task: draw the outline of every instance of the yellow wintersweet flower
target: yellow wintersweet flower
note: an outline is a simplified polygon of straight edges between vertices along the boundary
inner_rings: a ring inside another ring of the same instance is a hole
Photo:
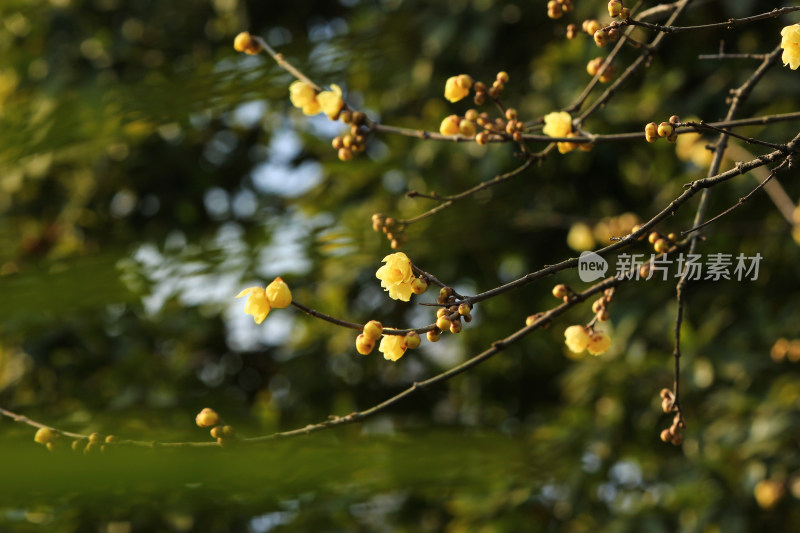
[[[312,86],[302,81],[298,80],[291,84],[289,88],[290,92],[290,100],[295,107],[302,109],[303,113],[307,115],[314,115],[320,112],[320,105],[318,101],[316,92]]]
[[[387,264],[379,268],[376,273],[376,277],[381,280],[381,285],[385,290],[389,291],[389,296],[393,299],[398,299],[404,301],[409,301],[412,293],[411,285],[414,278],[410,260],[403,252],[398,252],[387,256],[381,261]]]
[[[254,55],[260,53],[262,47],[260,43],[252,37],[247,31],[239,33],[235,38],[234,43],[234,49],[239,52],[244,52],[250,55]]]
[[[239,298],[248,295],[245,307],[245,313],[252,315],[256,324],[261,324],[268,314],[270,310],[270,306],[265,289],[260,287],[251,287],[240,292],[235,298]]]
[[[324,91],[317,95],[317,101],[322,111],[327,115],[330,120],[336,120],[344,104],[342,97],[342,93],[341,88],[337,85],[331,84],[332,91]]]
[[[578,325],[574,325],[567,328],[564,333],[565,337],[565,343],[569,350],[575,353],[582,353],[586,348],[590,341],[590,337],[584,326]]]
[[[572,120],[570,114],[562,111],[563,112],[552,112],[544,116],[545,125],[542,131],[546,135],[553,137],[567,137],[572,131]]]
[[[599,331],[595,331],[591,336],[586,348],[590,354],[597,356],[607,351],[611,343],[611,339],[605,332]]]
[[[462,75],[450,77],[446,82],[444,93],[445,98],[449,101],[454,103],[464,98],[469,94],[469,90],[472,85],[472,79],[470,76],[462,74]]]
[[[407,347],[402,336],[396,335],[386,335],[382,337],[379,347],[379,351],[383,353],[386,360],[396,361],[403,356],[407,348]]]
[[[276,277],[265,289],[268,305],[272,308],[280,309],[288,307],[291,303],[292,299],[292,294],[287,284],[283,281],[281,277]]]
[[[782,60],[785,65],[789,65],[792,70],[796,70],[800,65],[800,24],[795,24],[790,26],[784,27],[781,31],[782,38],[781,45],[783,49]]]

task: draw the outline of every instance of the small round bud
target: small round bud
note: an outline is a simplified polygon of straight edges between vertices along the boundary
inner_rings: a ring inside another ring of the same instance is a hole
[[[536,315],[530,315],[526,317],[525,325],[528,327],[534,324],[538,318]]]
[[[465,89],[470,89],[473,84],[473,80],[470,76],[465,74],[461,74],[456,78],[456,83],[460,88]]]
[[[342,147],[338,151],[338,158],[342,161],[346,162],[352,160],[353,156],[353,153],[351,149]]]
[[[662,388],[659,393],[659,396],[663,399],[667,397],[672,395],[672,393],[669,389],[665,388]]]
[[[676,115],[672,115],[669,119],[669,123],[674,125],[680,123],[680,117]]]
[[[215,426],[219,421],[219,416],[213,409],[209,408],[204,408],[201,412],[196,415],[196,424],[200,427],[206,428]],[[90,436],[90,442],[92,442],[92,436]]]
[[[50,428],[45,427],[38,429],[34,437],[35,442],[42,444],[46,444],[52,442],[58,435],[55,431]]]
[[[429,342],[436,342],[440,340],[441,335],[441,331],[437,329],[437,330],[428,331],[426,335],[427,338]]]
[[[404,343],[408,349],[416,349],[420,345],[421,339],[417,332],[411,331],[404,336]]]
[[[623,8],[623,4],[618,0],[610,0],[607,5],[608,11],[610,17],[615,18],[620,15]]]
[[[676,242],[677,240],[677,236],[676,234],[671,232],[671,233],[668,234],[666,238],[671,242]]]
[[[552,19],[560,19],[563,15],[563,10],[560,5],[554,0],[550,0],[547,5],[547,16]]]
[[[222,436],[226,438],[231,438],[235,435],[235,431],[233,427],[229,425],[222,426]]]
[[[593,38],[597,46],[601,47],[606,45],[608,41],[608,36],[606,30],[600,29],[593,34]]]
[[[669,248],[669,244],[667,240],[662,238],[662,239],[657,240],[654,244],[654,250],[658,253],[666,253]]]
[[[604,62],[604,59],[601,57],[596,57],[588,62],[586,68],[587,73],[591,76],[595,76]]]
[[[495,85],[488,90],[488,96],[493,99],[497,99],[499,96],[501,91],[502,90],[498,89]]]
[[[460,121],[459,126],[459,131],[462,135],[467,137],[471,137],[475,136],[476,132],[476,127],[474,121],[464,119]]]
[[[619,40],[620,34],[619,30],[615,27],[611,27],[613,28],[608,29],[607,33],[608,39],[611,42],[615,42]]]
[[[604,309],[602,310],[596,314],[598,321],[604,322],[609,320],[610,316],[608,310]]]
[[[452,288],[450,287],[444,287],[440,289],[440,297],[441,297],[446,301],[450,299],[453,296],[454,292]]]
[[[437,319],[436,324],[437,328],[438,328],[443,331],[450,329],[451,323],[450,319],[447,315],[443,315]]]
[[[639,275],[641,279],[648,279],[650,276],[650,265],[649,263],[645,263],[639,267]]]
[[[619,17],[624,20],[626,20],[630,18],[630,9],[626,7],[623,7],[620,13]]]
[[[342,146],[345,148],[351,148],[353,144],[353,136],[349,134],[346,134],[342,139]]]
[[[257,41],[247,32],[241,32],[234,38],[234,49],[239,52],[244,52],[251,55],[258,54],[262,49],[261,44]]]
[[[215,426],[210,431],[211,438],[218,439],[223,437],[222,426]]]
[[[463,316],[467,316],[471,314],[471,308],[469,304],[465,303],[461,303],[458,307],[458,313]]]
[[[559,284],[553,287],[552,292],[553,296],[559,299],[562,299],[570,294],[568,287],[564,284]]]
[[[118,442],[120,440],[114,435],[108,435],[107,437],[106,435],[105,442],[107,444],[113,444]]]
[[[508,73],[504,71],[501,71],[496,74],[496,81],[497,81],[503,84],[508,83],[509,79],[510,79]]]
[[[645,133],[647,142],[655,142],[658,138],[658,125],[652,121],[645,126]]]
[[[486,99],[486,92],[476,92],[474,99],[474,104],[479,106],[484,104]]]
[[[671,123],[663,122],[659,124],[657,131],[660,137],[667,137],[671,135],[674,129]]]
[[[422,294],[426,291],[428,287],[428,283],[424,279],[418,278],[414,278],[411,282],[411,289],[414,294],[418,295]]]
[[[585,20],[583,24],[583,28],[586,33],[592,36],[603,27],[597,20]]]
[[[366,120],[366,116],[363,112],[359,111],[355,111],[352,115],[352,124],[359,126],[364,124]]]
[[[336,150],[338,150],[344,147],[343,138],[340,136],[336,136],[338,137],[334,137],[331,143],[333,148]]]
[[[651,232],[648,236],[648,242],[651,244],[655,244],[655,242],[661,238],[661,237],[660,233],[656,232]]]
[[[468,109],[463,117],[467,120],[469,120],[475,122],[478,118],[478,112],[474,109]]]
[[[451,333],[456,334],[461,332],[462,328],[462,323],[460,319],[456,319],[451,322],[450,329]]]
[[[598,298],[600,299],[595,300],[592,305],[592,310],[594,313],[598,313],[603,310],[605,309],[605,302],[603,298]]]
[[[518,113],[516,109],[514,108],[507,108],[505,112],[505,117],[510,121],[516,121],[518,117]]]
[[[359,354],[364,355],[370,354],[374,347],[375,341],[368,338],[362,333],[357,336],[356,343],[356,348]]]
[[[339,118],[343,123],[348,124],[352,123],[352,118],[353,116],[351,111],[347,110],[342,110],[339,115]]]
[[[367,322],[363,328],[363,333],[367,339],[374,341],[380,339],[383,331],[382,323],[376,320],[372,320]]]
[[[679,433],[674,433],[672,436],[671,443],[676,446],[681,445],[683,440],[683,436]]]
[[[570,24],[567,26],[566,33],[566,38],[569,39],[573,39],[576,37],[577,33],[577,26],[574,24]]]
[[[666,443],[667,442],[669,442],[672,438],[672,434],[669,429],[665,429],[661,431],[660,436],[661,440]]]
[[[475,138],[476,143],[480,145],[484,145],[488,144],[489,140],[489,135],[487,132],[483,131],[479,133],[478,133]]]
[[[104,439],[99,433],[95,432],[89,435],[89,442],[92,443],[99,443],[97,444],[104,442]]]
[[[522,142],[524,139],[524,137],[522,133],[518,131],[515,131],[512,135],[512,140],[518,143]]]

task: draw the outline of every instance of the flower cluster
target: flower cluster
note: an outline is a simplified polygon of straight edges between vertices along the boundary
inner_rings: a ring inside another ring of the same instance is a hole
[[[338,85],[332,84],[330,91],[323,91],[319,93],[309,84],[301,80],[297,80],[291,84],[289,88],[291,101],[294,106],[301,109],[305,115],[315,115],[320,112],[324,112],[330,120],[336,120],[344,106],[341,89]]]
[[[782,41],[781,39],[781,48],[783,48],[782,59],[784,66],[788,65],[792,70],[796,70],[800,65],[800,24],[796,24],[785,27],[781,30]]]
[[[586,350],[593,355],[600,355],[607,351],[611,343],[610,337],[604,331],[598,331],[579,325],[573,325],[565,329],[565,344],[571,352],[578,354]]]
[[[292,301],[292,297],[291,292],[287,284],[280,277],[276,277],[266,288],[258,287],[253,287],[245,289],[238,294],[236,298],[248,296],[245,306],[245,313],[252,315],[256,324],[261,324],[272,308],[280,309],[288,307]]]
[[[229,425],[225,425],[221,420],[217,412],[210,408],[203,408],[196,416],[196,424],[202,428],[210,428],[210,434],[212,438],[216,439],[218,444],[221,446],[228,444],[235,436],[235,431],[233,427]]]
[[[648,123],[645,127],[645,135],[647,142],[653,143],[660,137],[664,137],[670,142],[676,142],[678,137],[676,129],[680,123],[680,119],[676,114],[670,117],[669,122],[664,122],[657,124],[654,122]]]
[[[418,347],[420,343],[420,338],[417,332],[411,331],[403,336],[399,335],[383,335],[383,327],[381,323],[375,320],[370,320],[364,327],[361,334],[356,338],[356,348],[359,353],[363,355],[368,355],[373,349],[376,341],[380,338],[379,351],[383,353],[386,360],[396,361],[402,357],[407,349],[414,349]]]

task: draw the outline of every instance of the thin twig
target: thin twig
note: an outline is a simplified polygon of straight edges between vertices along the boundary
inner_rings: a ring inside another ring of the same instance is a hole
[[[680,33],[700,30],[717,29],[731,29],[737,26],[765,19],[776,18],[782,15],[800,10],[800,6],[786,6],[788,7],[776,8],[771,11],[757,15],[736,19],[729,19],[728,21],[716,23],[692,26],[671,26],[669,22],[665,25],[652,24],[631,18],[620,22],[620,25],[638,26],[663,33]]]

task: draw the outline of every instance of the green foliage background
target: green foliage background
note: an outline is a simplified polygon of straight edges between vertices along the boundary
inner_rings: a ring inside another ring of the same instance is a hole
[[[570,271],[480,304],[465,332],[409,353],[396,364],[354,352],[354,334],[291,310],[275,311],[257,328],[232,298],[242,288],[284,276],[299,302],[357,322],[375,319],[397,326],[429,324],[429,311],[387,299],[374,276],[388,243],[369,227],[372,212],[411,217],[434,205],[427,200],[403,198],[406,190],[458,192],[518,165],[511,147],[424,142],[403,137],[370,137],[367,153],[342,164],[328,144],[340,125],[300,115],[287,101],[290,76],[266,58],[235,54],[231,39],[243,28],[262,36],[319,84],[340,83],[349,102],[388,124],[436,131],[443,116],[466,111],[470,103],[449,104],[441,97],[446,77],[464,72],[487,82],[501,69],[512,77],[503,98],[528,121],[570,104],[589,80],[585,62],[603,53],[584,35],[570,42],[563,38],[565,24],[603,15],[605,2],[575,0],[576,12],[556,22],[546,19],[544,2],[359,0],[274,2],[235,0],[6,0],[0,8],[0,374],[0,405],[65,430],[163,441],[207,438],[192,422],[195,412],[212,405],[245,436],[291,429],[368,407],[469,357],[522,326],[525,316],[554,306],[550,290],[559,281],[584,286]],[[576,361],[565,356],[563,328],[592,318],[587,304],[470,372],[410,399],[362,425],[248,449],[156,453],[119,450],[97,457],[48,452],[32,442],[33,429],[2,419],[0,531],[680,531],[695,532],[797,531],[800,490],[800,376],[795,363],[770,359],[770,347],[778,337],[798,338],[798,249],[788,224],[763,193],[708,229],[701,252],[763,254],[759,280],[691,284],[684,328],[683,402],[688,424],[684,446],[676,449],[657,440],[669,420],[659,409],[658,390],[671,384],[674,282],[634,282],[619,290],[611,310],[612,349],[601,357]],[[676,157],[673,144],[634,142],[549,158],[520,177],[476,196],[408,229],[406,252],[417,264],[467,293],[477,293],[576,254],[565,245],[570,226],[632,211],[646,221],[682,191],[682,185],[706,171]],[[672,36],[650,66],[585,124],[594,133],[635,131],[673,115],[715,120],[725,115],[727,92],[750,76],[756,61],[698,61],[697,54],[717,52],[721,38],[729,51],[763,53],[778,45],[780,28],[798,18],[789,16],[740,28]],[[744,117],[796,111],[797,72],[775,67],[741,110]],[[702,24],[769,10],[772,2],[699,1],[679,23]],[[747,175],[714,189],[710,212],[717,214],[752,189],[757,181]],[[790,122],[736,131],[773,142],[786,142],[798,129]],[[785,491],[775,505],[765,510],[754,499],[754,486],[767,478]],[[690,227],[695,200],[658,229],[676,232]],[[800,196],[794,170],[780,178],[791,199]],[[638,54],[626,48],[620,67]]]

